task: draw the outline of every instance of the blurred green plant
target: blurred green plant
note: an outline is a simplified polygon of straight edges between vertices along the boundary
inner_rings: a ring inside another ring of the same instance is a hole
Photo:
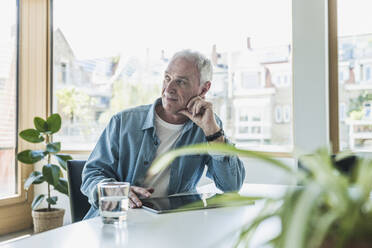
[[[368,247],[372,242],[372,202],[370,196],[372,189],[372,160],[359,157],[355,163],[351,174],[344,174],[334,166],[329,149],[319,149],[313,155],[299,157],[304,170],[295,171],[287,165],[260,152],[242,150],[226,144],[198,144],[171,151],[158,158],[149,169],[148,176],[152,176],[167,166],[177,157],[183,155],[200,154],[209,152],[261,159],[276,167],[280,168],[303,184],[296,187],[290,187],[282,197],[276,198],[263,198],[264,206],[259,214],[251,221],[242,227],[235,247],[249,247],[250,241],[258,227],[265,221],[272,218],[280,218],[281,232],[266,243],[272,247],[285,248],[291,247],[298,248],[336,247]],[[351,154],[337,154],[336,160],[343,159]],[[221,203],[231,201],[220,196]],[[241,201],[247,201],[246,197],[241,197]],[[234,201],[239,200],[239,196],[235,196]]]
[[[160,85],[148,85],[137,82],[132,82],[136,80],[126,77],[124,77],[117,80],[113,83],[113,96],[110,101],[110,108],[104,112],[100,115],[99,122],[106,124],[110,119],[113,115],[123,110],[140,105],[152,103],[157,98],[160,96]]]
[[[350,119],[353,120],[360,120],[362,119],[364,114],[363,110],[354,110],[350,112],[349,115]]]
[[[97,104],[96,100],[85,93],[75,88],[64,88],[56,91],[58,102],[61,106],[61,111],[67,118],[72,124],[76,118],[83,120],[88,116],[89,108]]]
[[[362,119],[364,113],[363,112],[364,103],[365,103],[372,100],[372,94],[370,94],[366,91],[364,91],[356,98],[351,98],[349,101],[349,108],[347,114],[352,120],[358,120]]]
[[[24,184],[24,189],[28,191],[32,184],[40,184],[46,182],[48,187],[48,192],[47,196],[43,194],[35,196],[31,206],[34,211],[41,203],[45,198],[48,205],[48,211],[51,211],[51,205],[56,205],[58,198],[57,196],[51,196],[51,185],[56,190],[68,196],[68,185],[67,180],[63,178],[63,174],[61,168],[66,171],[67,161],[72,159],[71,155],[64,154],[60,154],[61,146],[61,142],[50,142],[52,139],[52,135],[59,131],[61,127],[61,118],[59,114],[53,114],[45,120],[39,117],[34,117],[34,123],[35,129],[27,129],[20,132],[19,136],[23,139],[31,143],[40,143],[44,142],[45,146],[45,150],[24,150],[17,154],[17,160],[26,164],[34,164],[45,159],[47,163],[42,167],[42,171],[33,171],[26,180]],[[51,162],[52,155],[58,162],[59,166]]]

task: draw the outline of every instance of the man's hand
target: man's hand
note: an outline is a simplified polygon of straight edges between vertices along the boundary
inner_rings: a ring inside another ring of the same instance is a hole
[[[202,97],[198,96],[194,96],[196,97],[191,98],[186,107],[186,109],[178,111],[180,112],[177,112],[186,116],[201,128],[206,136],[211,135],[219,131],[220,129],[215,119],[213,111],[213,106],[211,102],[206,101]]]
[[[129,204],[130,208],[133,208],[142,207],[142,203],[139,198],[140,197],[138,196],[147,198],[150,197],[154,190],[153,188],[144,188],[135,186],[131,186],[130,188],[129,197]]]

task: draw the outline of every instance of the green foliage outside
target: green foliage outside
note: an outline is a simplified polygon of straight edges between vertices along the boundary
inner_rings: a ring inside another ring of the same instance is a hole
[[[364,91],[364,92],[360,94],[357,98],[353,98],[349,100],[349,108],[347,114],[352,120],[360,120],[363,118],[364,114],[364,110],[363,108],[365,103],[372,100],[372,94],[368,94],[368,92]]]
[[[101,114],[99,119],[99,123],[106,124],[113,115],[125,109],[142,105],[146,104],[150,104],[154,102],[156,98],[160,97],[161,91],[161,83],[158,85],[153,85],[149,86],[140,82],[132,82],[130,78],[122,78],[114,82],[112,91],[113,95],[110,101],[110,105],[109,109]]]
[[[92,135],[90,127],[92,120],[92,110],[97,103],[97,100],[76,88],[64,88],[57,91],[56,94],[58,101],[58,103],[61,108],[59,111],[62,113],[63,120],[68,120],[67,125],[71,126],[76,123],[77,119],[79,124],[83,124],[83,128],[81,128],[81,132],[86,136]]]
[[[83,120],[88,116],[91,107],[96,104],[96,100],[86,94],[86,93],[82,92],[75,88],[64,88],[57,91],[56,94],[58,101],[59,105],[62,106],[61,111],[64,116],[73,123],[76,118]]]
[[[28,190],[32,184],[40,184],[46,182],[48,186],[48,194],[46,195],[42,194],[35,196],[31,206],[34,211],[42,202],[45,198],[48,204],[48,211],[51,211],[51,205],[55,205],[58,199],[57,196],[51,196],[51,190],[50,186],[54,186],[54,189],[68,196],[68,185],[67,180],[63,176],[61,168],[66,171],[67,165],[67,161],[72,159],[71,155],[64,154],[60,154],[61,146],[61,142],[50,142],[52,139],[52,135],[59,131],[61,127],[61,118],[59,114],[53,114],[45,120],[39,117],[35,117],[34,120],[35,129],[27,129],[20,132],[19,136],[23,139],[31,143],[44,143],[45,145],[44,150],[24,150],[17,154],[17,160],[26,164],[34,164],[45,159],[46,164],[44,164],[41,171],[32,171],[24,184],[24,189]],[[51,158],[53,157],[58,161],[58,165],[51,163]]]

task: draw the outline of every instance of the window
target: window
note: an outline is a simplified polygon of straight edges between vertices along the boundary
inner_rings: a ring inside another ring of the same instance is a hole
[[[16,75],[17,61],[17,44],[18,40],[17,33],[17,10],[16,1],[10,0],[0,1],[0,87],[0,157],[0,198],[5,198],[16,194],[16,163],[15,159],[17,139],[17,79]]]
[[[283,119],[283,111],[282,106],[276,106],[275,109],[275,122],[278,123],[282,123]]]
[[[252,89],[256,89],[261,88],[260,78],[259,76],[259,72],[242,72],[241,75],[241,85],[240,85],[242,89],[247,90]]]
[[[291,64],[291,0],[256,0],[250,3],[248,9],[246,0],[235,1],[233,5],[229,1],[219,2],[208,0],[200,2],[196,0],[177,2],[168,0],[152,1],[142,1],[54,0],[53,84],[53,110],[63,115],[63,129],[58,140],[62,141],[66,150],[91,150],[112,115],[124,109],[142,104],[151,104],[160,94],[163,72],[173,53],[181,49],[189,48],[200,51],[212,59],[214,70],[212,86],[206,97],[213,102],[215,111],[223,121],[226,135],[238,145],[261,150],[290,152],[293,145],[291,123],[285,124],[279,130],[273,124],[274,102],[285,104],[292,99],[292,87],[286,87],[276,90],[270,70],[280,71],[281,85],[285,86],[290,82],[292,73]],[[240,136],[239,128],[250,131],[251,127],[238,123],[258,108],[263,112],[260,129],[255,128],[254,132],[263,134],[262,142],[256,142],[258,137]],[[247,116],[240,116],[239,110],[241,101],[246,110]],[[190,16],[206,16],[206,12],[210,21],[204,22]],[[90,11],[82,14],[81,9],[85,9],[89,5]],[[62,70],[62,77],[58,78],[58,70]],[[256,106],[250,106],[250,102],[256,102]],[[61,68],[61,61],[67,65]],[[276,22],[268,22],[269,18]],[[281,136],[285,129],[285,137]],[[143,8],[145,2],[147,7]]]
[[[61,82],[64,84],[66,84],[67,80],[67,67],[66,63],[61,63]]]
[[[371,81],[371,67],[369,66],[365,68],[365,80],[367,81]]]
[[[291,119],[291,109],[289,105],[285,105],[284,107],[283,105],[283,121],[286,123],[290,123]]]
[[[345,82],[339,85],[339,124],[340,150],[350,149],[354,151],[371,151],[372,147],[372,121],[371,114],[372,92],[371,70],[372,58],[372,18],[369,11],[372,7],[372,2],[361,0],[352,1],[344,0],[338,0],[338,25],[339,73],[344,73],[343,77],[339,77],[339,81]]]
[[[346,120],[346,104],[342,102],[341,101],[339,108],[340,109],[339,114],[340,121],[343,122]]]

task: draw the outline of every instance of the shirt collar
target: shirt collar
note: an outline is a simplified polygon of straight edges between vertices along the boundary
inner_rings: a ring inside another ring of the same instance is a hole
[[[162,98],[158,98],[152,105],[150,108],[150,109],[147,114],[146,118],[142,127],[142,131],[143,130],[155,127],[154,126],[155,110],[156,105],[160,103],[161,99]]]

